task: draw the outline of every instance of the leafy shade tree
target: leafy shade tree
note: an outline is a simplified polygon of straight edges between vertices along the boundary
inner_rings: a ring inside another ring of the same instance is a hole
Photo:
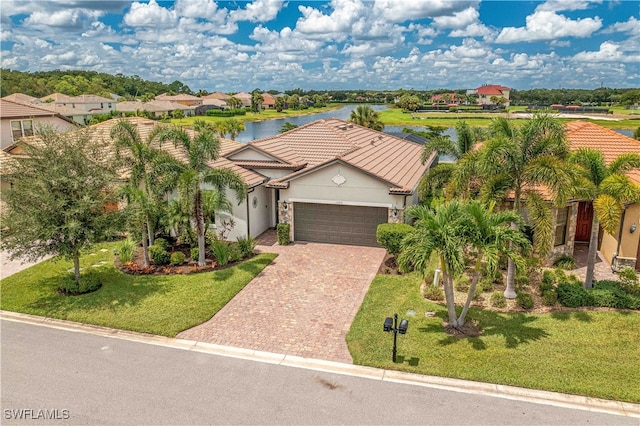
[[[494,213],[493,206],[487,207],[477,201],[466,204],[456,200],[449,203],[438,205],[432,210],[423,206],[413,206],[407,210],[407,217],[415,220],[415,229],[404,238],[401,244],[401,252],[398,259],[400,267],[404,270],[414,269],[424,275],[433,254],[438,256],[440,265],[450,326],[459,330],[465,323],[469,307],[484,264],[488,264],[491,269],[496,267],[500,253],[520,261],[521,257],[518,248],[526,248],[529,242],[521,232],[510,227],[511,221],[521,221],[517,213],[510,211]],[[459,317],[455,309],[454,288],[454,278],[465,271],[465,259],[470,257],[470,249],[476,251],[473,278],[464,306]]]
[[[398,102],[398,106],[403,109],[410,111],[415,111],[419,109],[422,104],[421,99],[414,95],[406,94],[400,97]]]
[[[587,270],[584,284],[585,288],[592,288],[593,282],[598,237],[600,224],[608,234],[616,235],[625,203],[640,201],[640,186],[636,185],[626,176],[627,172],[633,169],[640,169],[640,154],[631,153],[621,155],[607,166],[602,152],[591,149],[583,148],[572,154],[571,161],[581,167],[586,185],[579,186],[587,189],[579,194],[592,201],[594,208],[587,264]]]
[[[27,260],[35,260],[47,255],[60,255],[73,261],[75,281],[80,278],[80,252],[84,249],[117,231],[120,214],[114,206],[116,201],[115,186],[116,176],[114,168],[102,159],[107,158],[105,146],[92,140],[85,131],[70,133],[55,133],[49,127],[37,131],[38,141],[32,144],[24,143],[24,155],[2,166],[9,168],[9,179],[13,186],[3,194],[7,204],[1,221],[9,229],[2,234],[1,247],[9,252],[11,258],[23,258]]]
[[[384,124],[380,121],[379,114],[368,105],[359,105],[356,109],[352,110],[350,116],[350,121],[356,124],[373,129],[373,130],[382,131],[384,128]]]
[[[637,140],[640,140],[640,127],[639,127],[634,130],[632,137]]]
[[[185,210],[191,212],[191,219],[195,226],[198,243],[199,253],[198,266],[205,266],[205,216],[203,204],[203,193],[202,186],[207,184],[220,193],[228,189],[233,190],[239,203],[246,197],[247,188],[241,176],[232,170],[225,168],[211,168],[208,163],[219,158],[221,146],[212,126],[201,120],[195,120],[193,127],[193,136],[189,135],[184,129],[176,127],[165,129],[159,134],[160,143],[173,142],[176,147],[184,150],[188,159],[186,163],[176,162],[172,164],[171,171],[174,177],[173,181]]]
[[[279,132],[279,133],[283,133],[296,128],[299,127],[299,126],[290,122],[285,122],[282,126]]]
[[[177,119],[181,119],[185,117],[184,111],[180,109],[175,109],[177,110],[173,110],[171,113],[172,118]]]
[[[283,96],[279,96],[275,98],[275,102],[274,106],[277,112],[282,112],[286,107],[286,101],[284,97]]]
[[[549,253],[552,244],[553,230],[553,221],[551,215],[551,207],[537,189],[540,185],[546,187],[557,205],[563,205],[573,187],[575,175],[571,171],[567,161],[569,152],[565,137],[565,129],[560,121],[547,114],[536,114],[532,119],[528,120],[519,128],[515,127],[511,121],[502,117],[493,120],[490,130],[494,138],[485,143],[478,155],[477,165],[483,182],[481,194],[486,199],[513,199],[513,211],[521,213],[524,198],[534,232],[534,248],[539,256],[544,257]],[[509,258],[505,298],[516,298],[514,285],[515,271],[515,263]]]

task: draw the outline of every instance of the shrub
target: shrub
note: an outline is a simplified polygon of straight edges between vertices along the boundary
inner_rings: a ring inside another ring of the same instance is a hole
[[[575,263],[575,259],[571,256],[567,255],[564,255],[560,256],[554,261],[553,266],[566,270],[571,270],[575,269],[576,264]]]
[[[492,291],[493,289],[493,280],[490,278],[483,277],[485,278],[481,278],[478,284],[478,286],[482,291],[487,292]]]
[[[568,282],[562,282],[558,284],[557,291],[558,301],[562,306],[570,307],[591,306],[592,301],[589,292],[580,285],[573,284]]]
[[[517,293],[516,297],[516,301],[521,308],[525,309],[530,309],[534,307],[534,302],[532,297],[529,293]]]
[[[240,237],[237,238],[237,243],[241,252],[243,258],[249,257],[254,254],[254,250],[257,243],[252,237],[248,236],[246,238]]]
[[[129,238],[120,242],[120,243],[117,247],[117,252],[119,256],[119,259],[122,264],[133,261],[133,259],[136,246],[136,242],[135,242]]]
[[[149,254],[155,265],[166,265],[170,263],[170,257],[168,253],[164,248],[159,245],[154,245],[149,248]]]
[[[190,249],[190,255],[191,259],[197,261],[199,258],[199,248],[197,247],[195,247]]]
[[[499,292],[494,292],[491,296],[491,306],[499,308],[503,308],[507,306],[507,302],[506,298],[503,293]]]
[[[517,289],[521,289],[530,284],[530,278],[526,275],[516,275],[514,279],[514,283]]]
[[[281,245],[288,245],[290,242],[290,224],[286,223],[279,223],[277,226],[277,234],[278,244]]]
[[[550,284],[552,287],[556,282],[556,276],[553,271],[549,270],[545,270],[543,274],[542,281],[543,284]]]
[[[183,245],[192,246],[196,244],[197,240],[197,238],[191,233],[186,231],[181,234],[181,235],[177,237],[176,242],[179,245]]]
[[[545,290],[542,294],[542,301],[545,306],[553,306],[557,303],[558,297],[556,292],[554,288],[546,291]]]
[[[472,297],[472,300],[476,300],[476,301],[484,299],[483,298],[483,293],[481,288],[477,287],[476,288]]]
[[[603,280],[594,283],[594,287],[591,291],[594,306],[608,306],[616,308],[633,309],[640,309],[640,295],[628,292],[623,288],[621,283],[617,281]],[[615,299],[616,300],[611,300],[611,296]]]
[[[424,297],[427,299],[436,301],[440,301],[444,300],[444,294],[443,290],[436,286],[435,286],[428,284],[424,286]]]
[[[229,261],[232,262],[237,262],[241,260],[242,260],[243,256],[241,249],[238,243],[228,243],[229,249]]]
[[[470,287],[470,278],[466,275],[463,274],[455,279],[454,284],[454,286],[457,291],[464,292],[468,292]]]
[[[181,265],[185,262],[185,258],[186,258],[185,254],[181,252],[173,252],[170,257],[170,264],[176,266]]]
[[[391,255],[397,256],[400,252],[400,245],[402,240],[407,234],[413,230],[413,227],[407,224],[399,223],[384,223],[378,225],[376,232],[376,239],[379,245],[387,250]]]
[[[211,250],[215,257],[217,261],[218,265],[223,266],[228,264],[229,260],[230,252],[230,248],[227,242],[220,240],[216,240],[211,246]]]
[[[164,250],[168,250],[169,246],[169,244],[167,240],[163,238],[156,238],[154,241],[153,245],[162,247]]]
[[[63,279],[58,288],[59,293],[69,296],[79,295],[93,292],[99,289],[103,285],[95,274],[90,273],[85,275],[81,275],[78,281],[75,281],[72,276],[68,276]]]
[[[205,242],[207,246],[211,246],[213,243],[213,242],[218,240],[219,238],[215,231],[213,230],[207,230],[205,234]]]
[[[625,291],[629,293],[640,293],[640,285],[637,274],[635,270],[629,267],[625,267],[618,273],[620,280],[621,284],[621,288]]]

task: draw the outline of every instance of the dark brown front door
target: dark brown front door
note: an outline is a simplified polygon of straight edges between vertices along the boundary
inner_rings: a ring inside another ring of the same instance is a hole
[[[576,227],[575,237],[575,241],[584,242],[589,242],[590,240],[592,223],[593,219],[593,206],[591,202],[580,202],[578,207]]]
[[[640,271],[640,241],[639,239],[638,245],[638,249],[636,257],[636,266],[635,264],[636,270]]]

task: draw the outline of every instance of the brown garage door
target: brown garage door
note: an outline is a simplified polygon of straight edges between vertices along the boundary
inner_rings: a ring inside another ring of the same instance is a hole
[[[340,244],[344,244],[368,246],[377,246],[376,235],[377,224],[388,222],[388,208],[321,204],[295,203],[294,208],[294,240],[299,241],[307,241]]]

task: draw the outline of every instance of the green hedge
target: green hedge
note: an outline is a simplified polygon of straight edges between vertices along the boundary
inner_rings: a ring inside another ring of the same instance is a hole
[[[288,245],[290,242],[290,224],[286,223],[279,223],[277,226],[277,234],[278,244],[281,245]]]
[[[232,117],[238,115],[246,115],[246,110],[244,109],[231,109],[221,110],[215,109],[211,109],[205,112],[207,116],[228,117]]]
[[[407,224],[397,223],[384,223],[377,226],[376,238],[379,245],[387,250],[391,255],[397,256],[400,252],[400,244],[405,235],[412,231],[413,227]]]
[[[564,282],[559,284],[557,288],[558,301],[561,305],[569,307],[596,306],[594,307],[608,307],[620,309],[632,309],[636,310],[640,309],[640,295],[636,295],[625,292],[620,286],[619,281],[611,281],[603,280],[594,282],[594,289],[588,290],[577,284]]]

